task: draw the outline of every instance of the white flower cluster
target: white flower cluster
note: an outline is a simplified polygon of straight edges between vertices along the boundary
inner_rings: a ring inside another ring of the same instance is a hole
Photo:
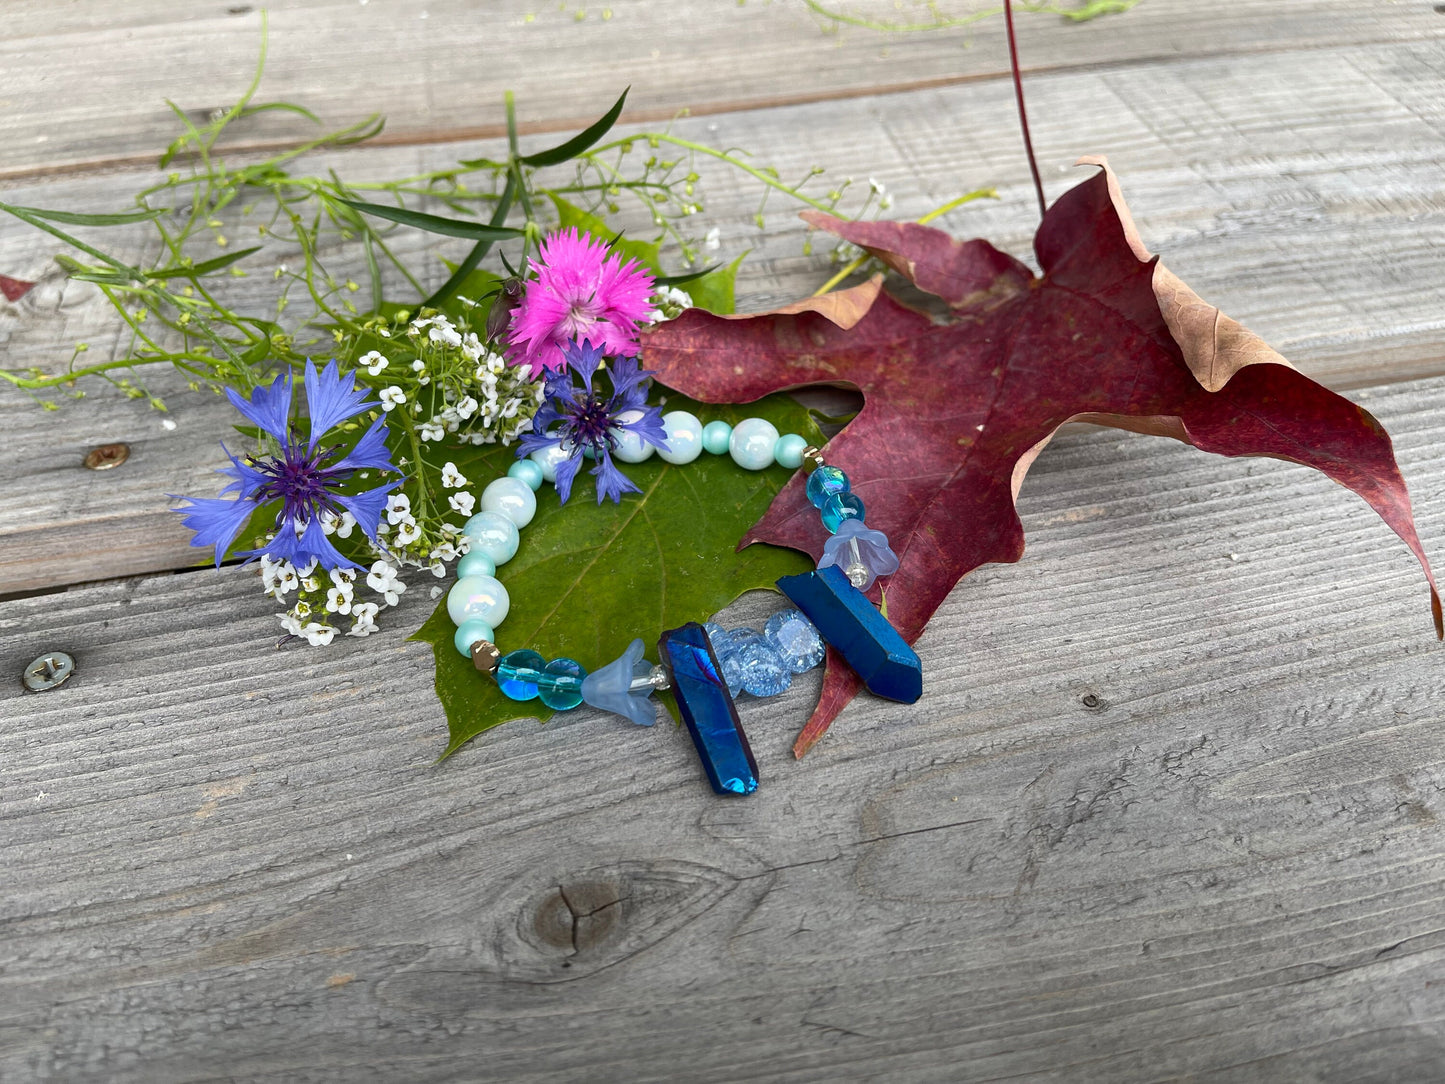
[[[426,550],[415,545],[422,540],[422,528],[412,512],[410,498],[403,494],[391,494],[388,499],[384,521],[378,525],[378,536],[388,536],[388,544],[393,556],[399,564],[428,568],[439,580],[448,574],[448,564],[467,551],[469,546],[461,527],[449,522],[442,522],[437,529],[441,538]],[[445,487],[460,490],[449,497],[449,507],[461,515],[470,516],[475,506],[475,496],[463,490],[470,484],[451,461],[443,467],[442,482]]]
[[[362,601],[356,597],[358,572],[348,569],[332,569],[322,574],[314,557],[299,569],[286,560],[276,561],[262,554],[260,565],[264,594],[284,602],[293,591],[298,595],[294,604],[279,616],[282,626],[289,635],[306,639],[312,647],[330,644],[344,622],[340,618],[350,618],[350,627],[344,635],[364,637],[379,629],[375,619],[382,608],[396,605],[406,588],[396,577],[398,570],[384,560],[375,561],[365,581],[382,601]]]
[[[648,317],[648,322],[654,324],[677,318],[684,311],[692,307],[693,303],[691,297],[685,292],[675,287],[665,286],[658,289],[650,300],[655,307]]]

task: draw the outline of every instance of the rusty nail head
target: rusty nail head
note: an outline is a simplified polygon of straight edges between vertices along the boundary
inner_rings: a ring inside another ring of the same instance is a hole
[[[23,683],[30,691],[44,691],[55,687],[63,683],[73,675],[75,668],[74,660],[68,654],[61,652],[50,652],[34,660],[23,674]]]
[[[98,446],[90,450],[84,460],[84,466],[92,470],[105,470],[117,467],[124,463],[128,458],[130,451],[128,444],[121,442],[116,442]]]

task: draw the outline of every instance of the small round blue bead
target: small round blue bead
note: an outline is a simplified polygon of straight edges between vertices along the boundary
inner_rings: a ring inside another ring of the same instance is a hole
[[[732,428],[728,423],[714,420],[708,423],[702,429],[702,446],[707,452],[717,455],[726,454],[729,450],[729,445],[732,432]]]
[[[864,519],[865,508],[863,501],[852,493],[835,493],[828,497],[820,510],[820,518],[830,533],[835,533],[844,521],[850,519]]]
[[[539,490],[545,479],[543,469],[535,460],[527,458],[515,460],[509,467],[507,473],[509,477],[516,478],[526,483],[534,492]]]
[[[780,437],[774,449],[774,458],[777,464],[788,469],[797,469],[802,465],[803,457],[803,451],[808,447],[807,442],[801,435],[790,433]]]
[[[809,501],[816,508],[821,509],[828,498],[835,494],[844,494],[850,492],[850,483],[845,473],[839,468],[823,464],[807,476],[806,493]]]

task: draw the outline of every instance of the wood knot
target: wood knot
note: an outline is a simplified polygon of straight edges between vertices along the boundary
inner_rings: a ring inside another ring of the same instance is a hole
[[[98,446],[90,450],[83,461],[85,467],[92,470],[105,470],[117,467],[124,463],[129,457],[130,449],[128,444],[121,442],[115,442]]]
[[[545,895],[536,907],[533,917],[533,928],[539,939],[549,945],[576,953],[603,946],[623,923],[623,894],[617,882],[606,880],[582,880],[558,886],[556,890]]]

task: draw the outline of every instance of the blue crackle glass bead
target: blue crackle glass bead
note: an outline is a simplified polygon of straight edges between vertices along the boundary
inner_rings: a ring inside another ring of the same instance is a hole
[[[850,519],[863,519],[865,510],[863,501],[853,493],[831,494],[825,501],[820,510],[820,516],[824,526],[832,533],[836,533],[842,523]]]
[[[826,647],[816,627],[799,611],[795,609],[778,613],[769,618],[764,629],[764,636],[777,652],[783,662],[793,674],[800,674],[815,667],[821,663],[826,653]]]
[[[808,499],[813,506],[820,509],[829,496],[836,494],[847,494],[850,490],[850,483],[845,473],[838,467],[823,465],[815,469],[808,477],[806,485],[806,492]]]
[[[766,638],[756,629],[744,627],[728,631],[729,636],[740,673],[740,684],[743,691],[757,697],[768,697],[778,695],[790,688],[792,675],[778,652]]]
[[[562,657],[546,663],[541,678],[538,683],[539,697],[543,704],[555,710],[570,710],[584,702],[581,690],[586,670],[573,659]]]
[[[539,685],[545,666],[545,661],[541,655],[529,649],[520,649],[502,656],[498,663],[495,678],[501,691],[512,700],[525,701],[539,696]]]

